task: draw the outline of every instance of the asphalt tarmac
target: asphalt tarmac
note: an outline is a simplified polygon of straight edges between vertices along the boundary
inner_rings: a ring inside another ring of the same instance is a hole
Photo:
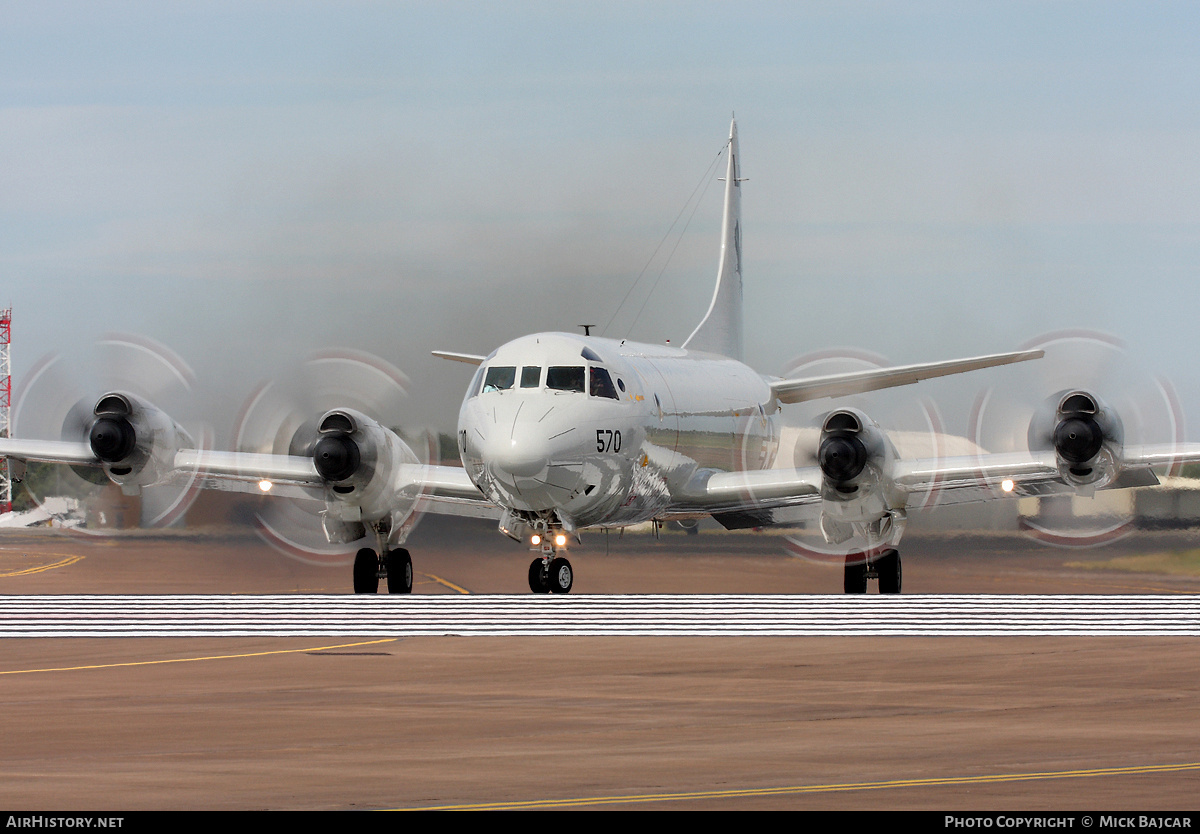
[[[1024,637],[976,638],[430,637],[395,640],[374,638],[10,639],[0,642],[0,806],[40,810],[425,808],[446,806],[727,809],[1194,810],[1200,779],[1200,647],[1195,638]],[[40,532],[4,532],[0,539],[0,594],[273,594],[349,592],[349,568],[306,564],[278,554],[246,532],[223,530],[88,539]],[[839,593],[841,571],[790,555],[777,535],[669,533],[660,538],[591,536],[571,553],[578,593]],[[909,534],[904,549],[904,590],[911,593],[1120,594],[1197,593],[1200,580],[1079,569],[1069,563],[1194,545],[1195,532],[1141,533],[1096,551],[1059,551],[1014,535],[949,536]],[[490,523],[426,518],[411,541],[419,593],[526,593],[527,550],[499,536]]]

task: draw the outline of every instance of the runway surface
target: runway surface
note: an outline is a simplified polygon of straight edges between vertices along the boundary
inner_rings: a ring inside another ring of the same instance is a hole
[[[1200,578],[1086,569],[1116,555],[1192,548],[1192,533],[1143,534],[1096,553],[1050,550],[1012,536],[922,537],[910,531],[904,555],[906,596],[840,596],[841,571],[784,554],[777,539],[750,534],[601,540],[571,553],[579,595],[546,598],[525,592],[528,552],[497,535],[493,525],[425,525],[410,543],[418,576],[413,597],[351,596],[348,566],[320,567],[285,558],[245,534],[168,533],[86,541],[32,533],[0,537],[0,629],[43,628],[60,636],[0,638],[0,805],[34,809],[685,808],[689,809],[812,808],[1007,810],[1194,808],[1200,785],[1200,641],[1193,635]],[[175,630],[167,637],[75,636],[143,625]],[[239,616],[256,629],[280,624],[286,631],[231,637]],[[1021,628],[1068,630],[1060,635],[1007,632],[1019,620]],[[471,636],[421,636],[424,627]],[[197,626],[225,636],[181,636]],[[778,627],[816,630],[763,636]],[[691,636],[700,624],[720,636]]]
[[[0,637],[211,637],[468,636],[563,637],[632,636],[659,637],[1084,636],[1200,636],[1200,596],[1100,596],[950,595],[846,597],[802,595],[474,596],[163,596],[88,596],[0,596]]]

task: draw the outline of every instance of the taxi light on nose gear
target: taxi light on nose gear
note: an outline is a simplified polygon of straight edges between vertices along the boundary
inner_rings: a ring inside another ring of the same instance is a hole
[[[541,536],[535,533],[531,538],[531,545],[536,546],[540,545],[541,541]]]
[[[565,546],[567,538],[564,534],[557,534],[554,541],[556,546],[561,547]]]

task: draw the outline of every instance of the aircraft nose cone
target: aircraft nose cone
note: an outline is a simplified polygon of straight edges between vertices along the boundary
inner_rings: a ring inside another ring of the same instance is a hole
[[[467,428],[471,454],[477,462],[478,484],[485,494],[509,507],[534,511],[552,509],[571,499],[578,492],[582,465],[577,443],[579,433],[571,422],[558,419],[558,409],[528,409],[526,400],[499,395],[481,415],[482,419]]]
[[[495,468],[512,476],[525,478],[537,475],[546,467],[547,463],[544,449],[535,448],[537,444],[527,443],[519,443],[514,440],[499,443],[491,456],[491,463]]]

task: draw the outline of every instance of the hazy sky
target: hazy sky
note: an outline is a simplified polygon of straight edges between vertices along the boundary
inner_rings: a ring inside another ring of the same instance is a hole
[[[1007,350],[1050,330],[1097,328],[1125,340],[1138,367],[1172,378],[1200,436],[1200,332],[1200,7],[1193,3],[1006,2],[988,3],[313,3],[239,1],[224,3],[0,3],[0,302],[14,306],[14,369],[18,388],[37,357],[55,349],[72,358],[105,331],[136,332],[167,344],[196,369],[200,399],[220,433],[254,386],[315,349],[343,347],[374,352],[413,379],[405,422],[451,431],[471,368],[429,357],[430,348],[482,353],[523,333],[607,322],[726,139],[730,112],[737,111],[743,156],[747,358],[760,371],[778,373],[793,356],[835,346],[858,347],[904,363]],[[720,184],[713,183],[638,322],[645,291],[636,289],[609,334],[655,341],[685,338],[707,307],[717,262]],[[935,396],[971,394],[970,386],[929,388]]]

